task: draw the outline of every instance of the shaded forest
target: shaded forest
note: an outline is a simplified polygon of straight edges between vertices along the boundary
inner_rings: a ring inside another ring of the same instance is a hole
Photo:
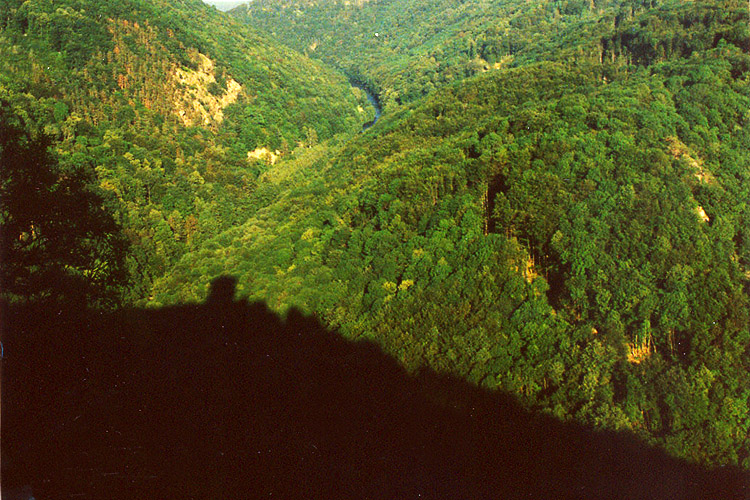
[[[373,498],[645,498],[715,499],[749,498],[741,490],[748,476],[736,469],[705,470],[649,448],[627,434],[596,431],[527,411],[509,394],[481,389],[458,379],[426,369],[413,376],[372,342],[350,342],[295,310],[282,319],[262,304],[233,300],[234,279],[223,277],[214,282],[207,303],[152,310],[127,309],[112,312],[90,309],[23,307],[5,310],[3,377],[3,487],[7,490],[29,485],[36,498],[268,498]]]

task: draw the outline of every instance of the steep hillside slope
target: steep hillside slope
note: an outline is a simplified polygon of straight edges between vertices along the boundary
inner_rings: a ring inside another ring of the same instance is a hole
[[[300,145],[308,145],[337,134],[356,132],[368,117],[361,110],[367,100],[354,94],[345,78],[235,22],[200,1],[132,0],[114,3],[87,0],[29,1],[11,0],[0,8],[0,47],[3,63],[0,73],[0,96],[23,115],[31,128],[41,128],[55,140],[60,163],[69,168],[95,171],[101,189],[110,193],[111,207],[133,243],[131,266],[137,276],[161,276],[180,255],[203,238],[241,222],[251,213],[243,200],[252,192],[265,158],[286,154]]]
[[[677,455],[706,464],[750,464],[749,374],[750,201],[750,114],[748,28],[736,2],[692,2],[690,10],[677,3],[646,8],[634,18],[606,25],[591,47],[606,46],[609,52],[587,55],[588,37],[542,51],[531,61],[448,84],[411,104],[391,107],[375,126],[348,143],[313,149],[264,173],[256,192],[259,210],[244,224],[222,234],[183,258],[172,276],[156,284],[155,297],[163,303],[204,297],[200,285],[221,274],[238,275],[240,291],[282,310],[294,305],[316,314],[352,337],[372,337],[412,370],[424,365],[517,394],[526,404],[558,416],[609,429],[627,429]],[[691,48],[666,52],[644,60],[628,34],[638,25],[657,42],[673,32],[676,46],[682,42],[677,27],[693,14],[698,16]]]

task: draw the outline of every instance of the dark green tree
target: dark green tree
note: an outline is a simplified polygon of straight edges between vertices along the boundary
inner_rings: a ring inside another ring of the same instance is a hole
[[[94,178],[82,168],[65,170],[60,167],[49,150],[50,139],[25,123],[6,100],[0,103],[0,253],[2,265],[0,269],[0,297],[11,302],[29,302],[54,300],[81,301],[100,306],[110,304],[116,299],[126,280],[124,261],[126,246],[119,227],[104,209],[102,198],[88,185]]]

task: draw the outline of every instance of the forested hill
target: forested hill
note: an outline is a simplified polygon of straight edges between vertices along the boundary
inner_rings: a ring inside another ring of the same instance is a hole
[[[4,0],[0,8],[0,100],[22,120],[22,128],[51,137],[56,164],[70,175],[73,171],[90,180],[95,190],[101,191],[112,215],[122,227],[132,246],[127,260],[134,287],[129,299],[145,297],[152,279],[166,272],[174,261],[205,238],[244,221],[250,212],[244,200],[253,192],[260,169],[299,146],[358,130],[372,116],[362,110],[369,107],[364,95],[355,95],[344,77],[234,21],[198,0],[127,0],[112,2],[89,0]]]
[[[251,3],[246,20],[347,71],[379,92],[386,105],[379,123],[348,143],[322,144],[270,169],[259,178],[254,216],[187,255],[154,289],[155,304],[203,299],[207,281],[223,273],[239,277],[238,290],[279,310],[295,306],[314,313],[352,338],[373,338],[412,370],[424,365],[515,394],[529,407],[600,428],[626,429],[678,456],[706,464],[750,464],[750,299],[750,80],[749,36],[746,4],[737,1],[568,3],[552,2],[403,2],[393,1],[356,3]],[[412,11],[414,23],[394,20]]]
[[[413,101],[448,83],[487,71],[542,60],[599,62],[611,71],[630,63],[645,64],[680,57],[714,46],[721,39],[747,50],[748,5],[742,0],[699,1],[653,0],[478,0],[466,1],[444,0],[343,0],[321,1],[293,0],[255,0],[233,10],[233,15],[251,25],[265,30],[291,46],[342,69],[364,81],[377,92],[386,106]]]

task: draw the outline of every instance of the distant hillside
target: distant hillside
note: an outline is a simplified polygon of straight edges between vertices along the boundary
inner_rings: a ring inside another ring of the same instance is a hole
[[[714,46],[721,39],[747,50],[748,5],[742,0],[718,0],[687,2],[672,0],[546,0],[529,2],[525,0],[474,0],[457,2],[453,0],[337,0],[329,1],[289,0],[255,0],[232,10],[232,15],[257,28],[261,28],[296,49],[341,68],[363,80],[378,93],[386,106],[413,101],[448,83],[491,70],[543,60],[602,62],[612,71],[632,62],[646,64]]]
[[[235,22],[198,0],[127,0],[115,3],[90,0],[9,0],[0,8],[0,51],[4,60],[0,73],[0,95],[22,114],[30,127],[41,129],[52,137],[61,164],[94,172],[99,186],[114,203],[110,206],[132,242],[131,269],[139,282],[163,274],[178,257],[202,239],[243,221],[252,211],[245,200],[255,188],[255,179],[269,161],[337,134],[356,132],[369,118],[365,96],[355,95],[345,78]]]
[[[240,5],[246,2],[243,0],[235,0],[231,1],[227,0],[203,0],[207,3],[214,6],[222,11],[227,11]]]

